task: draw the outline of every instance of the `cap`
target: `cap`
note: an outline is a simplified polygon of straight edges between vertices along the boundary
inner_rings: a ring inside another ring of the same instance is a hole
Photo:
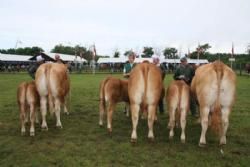
[[[182,62],[187,62],[187,58],[185,57],[183,57],[179,60]]]
[[[39,62],[44,60],[44,58],[40,55],[36,57],[36,61]]]
[[[60,55],[59,54],[55,54],[55,59],[60,59]]]

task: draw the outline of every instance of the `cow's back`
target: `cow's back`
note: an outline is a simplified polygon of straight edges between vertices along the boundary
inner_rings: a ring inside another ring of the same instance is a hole
[[[166,96],[168,107],[180,108],[184,108],[188,110],[189,110],[189,97],[190,92],[189,87],[184,81],[180,80],[176,80],[171,82],[167,90],[167,96]]]
[[[192,92],[194,92],[200,104],[200,105],[213,106],[217,99],[220,97],[220,101],[221,103],[226,102],[231,103],[232,102],[235,91],[235,83],[236,77],[233,71],[227,66],[223,63],[219,61],[214,61],[216,62],[212,63],[199,67],[196,72],[192,82],[191,87]],[[223,100],[225,97],[227,94],[229,99],[227,101]]]
[[[48,63],[40,65],[36,72],[35,77],[35,81],[37,90],[40,96],[47,96],[48,94],[48,81],[47,74],[48,74],[51,67],[51,64],[53,63]]]
[[[67,95],[69,91],[70,85],[69,77],[68,75],[66,66],[63,64],[55,63],[51,66],[49,76],[49,82],[52,95],[52,96],[57,97],[63,97]]]
[[[26,93],[27,83],[25,82],[21,82],[23,83],[19,84],[17,92],[17,101],[19,105],[27,103],[26,102]]]
[[[36,82],[37,91],[39,92],[40,96],[47,96],[50,92],[53,97],[62,97],[66,96],[69,91],[70,85],[69,77],[68,75],[66,66],[64,64],[54,63],[45,63],[47,64],[42,64],[38,69],[36,73],[36,78],[35,82]]]
[[[27,86],[26,99],[28,103],[29,104],[33,103],[37,105],[38,105],[39,101],[39,95],[36,88],[35,81],[32,81],[28,83]]]
[[[128,89],[130,101],[139,104],[143,102],[143,103],[148,104],[154,104],[158,103],[160,97],[162,92],[162,86],[163,88],[162,82],[160,69],[154,65],[150,63],[141,63],[136,66],[131,72],[130,77],[128,83]]]
[[[128,81],[124,80],[121,80],[117,78],[110,77],[106,79],[100,84],[104,84],[103,87],[105,101],[111,101],[115,102],[128,101]]]

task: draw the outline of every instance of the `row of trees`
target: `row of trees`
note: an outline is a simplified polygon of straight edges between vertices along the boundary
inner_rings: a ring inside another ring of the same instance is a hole
[[[207,53],[208,49],[212,47],[207,43],[203,45],[199,45],[194,52],[188,54],[187,56],[191,56],[193,58],[197,58],[197,54],[202,55],[206,53]],[[166,47],[163,51],[163,56],[164,54],[165,58],[178,58],[178,50],[176,48],[172,47]],[[141,57],[146,58],[153,57],[151,56],[155,54],[154,48],[152,47],[144,47],[142,53]],[[117,50],[116,50],[113,55],[113,57],[119,57],[121,55],[119,51]],[[124,52],[124,55],[127,56],[132,52],[133,52],[132,50],[128,50]]]
[[[5,49],[0,49],[0,53],[6,54],[10,54],[25,55],[37,55],[44,51],[41,47],[33,46],[35,47],[28,47],[13,49],[15,48]]]

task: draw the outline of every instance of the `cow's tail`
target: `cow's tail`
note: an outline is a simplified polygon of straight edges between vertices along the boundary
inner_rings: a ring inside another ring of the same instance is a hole
[[[69,90],[68,94],[66,98],[66,107],[67,105],[68,115],[71,110],[70,106],[71,108],[71,92],[70,79],[69,74],[67,73],[69,81]]]
[[[218,88],[217,93],[217,98],[215,102],[214,109],[211,116],[211,127],[214,132],[219,135],[221,135],[222,129],[221,112],[220,97],[221,81],[223,77],[224,73],[223,72],[223,67],[220,61],[213,63],[214,67],[214,69],[216,73],[217,79]]]
[[[54,103],[54,99],[51,92],[50,81],[50,74],[51,66],[47,66],[45,69],[45,71],[46,83],[48,92],[48,96],[49,110],[51,115],[55,112]]]
[[[176,122],[179,123],[180,123],[181,109],[182,94],[183,90],[183,85],[180,84],[179,86],[177,85],[176,85],[178,92],[178,100],[176,112]]]
[[[99,109],[101,113],[101,111],[105,112],[106,108],[105,92],[105,87],[106,83],[110,80],[110,77],[107,78],[101,82],[99,94],[100,101],[99,104]]]
[[[148,111],[147,107],[146,103],[147,105],[146,99],[148,83],[147,80],[148,82],[148,76],[149,68],[147,64],[143,69],[142,72],[142,76],[144,80],[144,92],[142,102],[143,113],[144,111]]]

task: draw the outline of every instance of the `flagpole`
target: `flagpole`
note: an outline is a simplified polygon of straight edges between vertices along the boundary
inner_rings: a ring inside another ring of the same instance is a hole
[[[92,59],[92,64],[93,62],[92,67],[92,73],[95,74],[95,60],[96,52],[95,43],[93,46],[92,54],[93,52]]]
[[[233,58],[234,54],[234,44],[232,43],[231,58]],[[230,64],[232,70],[233,61],[231,59]]]

